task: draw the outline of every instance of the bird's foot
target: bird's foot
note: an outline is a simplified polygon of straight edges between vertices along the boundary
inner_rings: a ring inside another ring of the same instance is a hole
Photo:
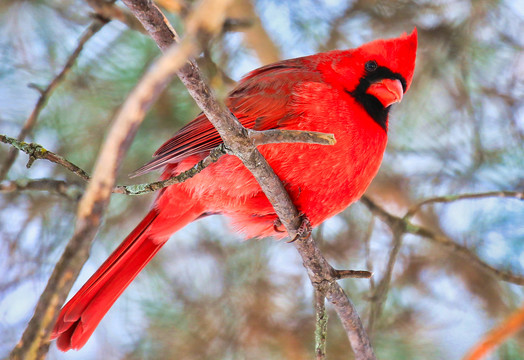
[[[312,231],[311,223],[307,217],[304,213],[299,213],[300,221],[301,219],[301,224],[297,230],[297,234],[289,241],[286,243],[292,243],[299,239],[302,240],[307,239],[310,235]]]

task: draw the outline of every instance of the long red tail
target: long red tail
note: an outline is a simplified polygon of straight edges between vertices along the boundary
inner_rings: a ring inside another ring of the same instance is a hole
[[[60,350],[65,351],[83,347],[102,319],[117,299],[131,282],[166,242],[170,235],[152,236],[153,230],[157,228],[164,230],[169,227],[169,233],[174,232],[197,218],[199,214],[185,212],[178,217],[174,216],[168,220],[173,226],[166,226],[166,219],[160,218],[158,209],[152,209],[146,216],[70,301],[62,308],[50,339],[57,339],[57,345]]]

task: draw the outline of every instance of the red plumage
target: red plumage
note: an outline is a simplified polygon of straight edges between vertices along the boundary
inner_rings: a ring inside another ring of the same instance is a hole
[[[411,35],[405,35],[394,39],[373,41],[358,48],[344,51],[334,51],[283,61],[255,70],[242,79],[229,96],[227,105],[245,127],[261,130],[274,129],[308,130],[334,134],[337,142],[333,147],[307,144],[276,144],[259,146],[260,151],[283,182],[298,210],[306,215],[314,227],[343,210],[362,195],[377,172],[386,146],[388,113],[391,104],[400,100],[409,87],[414,71],[417,44],[417,35],[415,30]],[[210,214],[223,214],[231,218],[233,227],[250,237],[274,236],[281,239],[285,234],[275,230],[277,215],[251,174],[236,157],[226,155],[191,179],[162,190],[148,214],[72,299],[62,309],[52,334],[60,350],[79,349],[84,345],[112,304],[173,233],[200,217]],[[163,179],[187,170],[209,154],[210,150],[222,142],[217,132],[204,115],[200,115],[158,149],[152,161],[137,171],[138,175],[164,166]]]

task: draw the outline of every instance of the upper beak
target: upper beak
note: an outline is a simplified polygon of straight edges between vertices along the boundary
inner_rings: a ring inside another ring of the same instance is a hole
[[[404,93],[401,81],[397,79],[384,79],[370,85],[366,93],[375,96],[381,103],[385,108],[397,102],[401,102]]]

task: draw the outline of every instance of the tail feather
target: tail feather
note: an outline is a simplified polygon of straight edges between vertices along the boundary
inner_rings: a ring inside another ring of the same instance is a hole
[[[148,238],[141,237],[157,216],[157,212],[153,208],[138,225],[118,247],[94,274],[90,278],[84,285],[67,304],[62,310],[59,319],[64,321],[60,327],[55,326],[55,331],[61,332],[64,326],[69,327],[69,323],[79,318],[85,308],[89,304],[88,300],[92,299],[100,288],[106,284],[103,279],[115,275],[115,270],[109,271],[125,254],[129,254],[132,248],[141,245],[139,244]]]
[[[117,299],[138,274],[167,241],[167,237],[163,238],[156,236],[152,239],[150,229],[158,225],[162,226],[163,219],[159,219],[159,211],[153,208],[146,216],[70,301],[63,307],[51,335],[51,339],[57,339],[57,345],[60,350],[78,349],[83,347],[102,319]],[[187,212],[173,222],[174,227],[173,232],[197,218],[199,214],[191,214]]]

